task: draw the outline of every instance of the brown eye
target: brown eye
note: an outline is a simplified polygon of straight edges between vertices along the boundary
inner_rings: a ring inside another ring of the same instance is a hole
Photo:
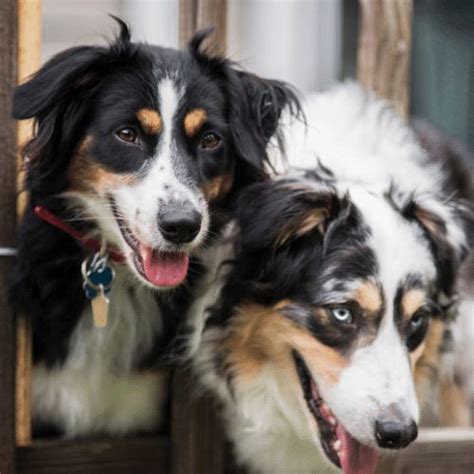
[[[200,145],[202,149],[211,150],[217,148],[221,141],[220,137],[218,137],[215,133],[209,132],[204,135],[201,140],[201,144]]]
[[[137,133],[133,128],[129,127],[125,127],[116,131],[116,134],[119,139],[125,142],[130,143],[136,143],[137,139],[138,138]]]

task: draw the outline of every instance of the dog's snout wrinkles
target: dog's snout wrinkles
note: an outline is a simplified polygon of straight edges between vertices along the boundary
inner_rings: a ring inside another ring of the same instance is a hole
[[[390,420],[376,421],[375,426],[375,435],[377,443],[381,448],[392,449],[400,449],[405,447],[415,440],[418,434],[418,430],[416,422],[412,420],[402,420],[394,419]]]
[[[166,240],[176,244],[181,244],[190,242],[198,235],[201,227],[202,216],[196,209],[181,205],[182,206],[172,206],[159,213],[158,218],[158,226],[161,233]]]

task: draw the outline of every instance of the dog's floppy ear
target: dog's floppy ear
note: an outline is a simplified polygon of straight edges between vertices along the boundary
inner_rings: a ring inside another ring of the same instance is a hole
[[[282,147],[282,141],[277,129],[282,113],[285,109],[290,116],[304,120],[302,109],[296,92],[291,86],[282,81],[265,79],[239,69],[236,64],[222,57],[211,56],[203,49],[202,44],[212,31],[213,28],[197,32],[188,45],[192,55],[208,73],[221,80],[228,103],[228,115],[235,151],[240,160],[241,165],[247,165],[246,173],[253,179],[262,174],[264,166],[267,162],[267,155],[266,150],[269,140],[276,135],[278,145]]]
[[[322,238],[325,234],[329,224],[340,212],[343,202],[332,188],[323,186],[319,188],[294,179],[281,179],[274,181],[269,180],[250,186],[243,191],[239,199],[237,211],[237,218],[241,231],[241,242],[244,249],[250,251],[265,248],[271,248],[275,250],[311,233]]]
[[[55,56],[44,65],[31,79],[14,89],[12,114],[15,119],[25,119],[35,117],[41,117],[53,108],[59,106],[69,95],[75,93],[80,94],[81,85],[85,85],[87,74],[92,65],[100,56],[100,48],[92,47],[76,47],[65,51]]]
[[[99,70],[93,66],[108,53],[118,56],[130,43],[130,33],[126,24],[118,18],[113,17],[118,23],[120,27],[120,34],[110,48],[95,46],[83,46],[71,48],[56,55],[43,65],[41,69],[23,84],[15,88],[13,95],[13,101],[12,116],[17,119],[24,119],[43,116],[53,108],[63,106],[65,100],[72,99],[81,100],[85,91],[94,86],[98,79]],[[104,64],[103,69],[108,65]]]
[[[269,141],[278,131],[278,126],[282,112],[286,109],[291,114],[300,116],[300,105],[294,90],[287,84],[280,81],[264,79],[252,74],[230,68],[228,72],[230,99],[230,120],[231,132],[238,155],[257,169],[261,169],[266,159],[266,148]]]
[[[115,17],[121,28],[120,34],[110,46],[85,46],[72,48],[58,54],[51,59],[32,77],[14,90],[12,114],[15,119],[35,118],[35,135],[23,148],[22,153],[28,164],[26,183],[28,189],[34,194],[40,194],[44,191],[48,194],[61,191],[65,184],[62,173],[67,167],[70,158],[81,135],[81,128],[88,111],[90,100],[112,65],[133,54],[130,41],[130,34],[126,25]]]
[[[459,267],[471,250],[474,243],[474,210],[472,206],[462,200],[450,199],[439,200],[429,196],[422,196],[417,198],[413,198],[408,202],[403,210],[403,214],[411,220],[415,220],[422,228],[429,241],[435,259],[439,277],[440,286],[444,293],[449,296],[453,289]]]

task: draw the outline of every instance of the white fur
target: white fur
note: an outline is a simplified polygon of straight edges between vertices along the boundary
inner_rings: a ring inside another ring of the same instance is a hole
[[[86,307],[71,337],[67,357],[63,364],[53,368],[37,365],[33,370],[33,396],[32,407],[34,420],[54,422],[64,430],[67,437],[73,437],[103,433],[120,435],[132,431],[150,431],[158,429],[162,422],[162,411],[166,396],[166,374],[157,372],[140,373],[136,371],[136,365],[142,356],[148,352],[159,337],[162,329],[161,315],[152,291],[145,287],[132,285],[127,281],[132,277],[124,267],[118,270],[110,297],[109,319],[106,328],[98,328],[93,325],[90,306]]]
[[[221,231],[218,239],[213,243],[212,248],[200,252],[199,256],[201,263],[206,270],[205,274],[200,280],[197,287],[194,292],[194,300],[187,312],[186,320],[189,327],[189,334],[186,338],[185,345],[185,353],[184,357],[188,359],[193,357],[199,347],[202,335],[206,321],[209,315],[208,309],[214,305],[231,269],[231,265],[225,262],[231,262],[234,257],[234,240],[236,232],[234,222],[230,222]]]
[[[377,256],[387,309],[376,338],[367,346],[356,350],[347,368],[343,370],[337,383],[324,382],[314,370],[310,368],[326,402],[348,431],[362,442],[375,447],[374,418],[383,416],[390,405],[395,404],[409,419],[418,420],[419,412],[408,354],[393,321],[393,303],[397,287],[410,272],[420,274],[429,282],[435,275],[435,268],[428,246],[419,227],[407,221],[389,205],[383,195],[394,182],[401,198],[407,198],[412,193],[430,209],[434,209],[447,220],[448,237],[455,246],[464,244],[465,237],[455,219],[449,204],[438,199],[445,178],[440,167],[430,162],[412,133],[383,102],[366,95],[356,84],[346,83],[328,92],[307,98],[305,108],[309,128],[297,123],[290,126],[285,138],[290,167],[313,169],[319,161],[333,172],[341,196],[348,192],[372,231],[369,244]],[[288,374],[268,362],[256,378],[239,379],[235,386],[235,393],[231,394],[225,381],[215,371],[214,357],[225,334],[225,328],[213,327],[206,330],[194,359],[194,366],[203,385],[216,394],[222,403],[229,436],[233,442],[238,461],[248,465],[254,472],[271,473],[300,473],[335,472],[335,468],[327,466],[326,456],[322,453],[314,423],[303,400],[300,387],[288,378]],[[274,156],[276,164],[284,162],[279,156]]]

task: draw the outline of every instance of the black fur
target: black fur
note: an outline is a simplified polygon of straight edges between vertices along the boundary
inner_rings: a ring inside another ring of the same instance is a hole
[[[384,301],[384,293],[380,294],[382,304],[378,313],[366,318],[356,300],[350,300],[351,281],[379,281],[378,259],[370,245],[371,230],[365,223],[363,215],[351,200],[349,195],[341,197],[333,186],[327,173],[318,170],[306,174],[303,178],[287,178],[276,181],[255,184],[245,189],[238,201],[237,218],[240,229],[240,240],[237,246],[237,258],[218,305],[213,310],[208,325],[227,325],[240,306],[253,303],[269,308],[284,301],[289,301],[279,312],[328,346],[337,347],[344,352],[349,351],[359,335],[367,338],[375,335],[387,304],[394,305],[394,314],[400,333],[410,351],[416,349],[425,336],[431,317],[446,317],[438,301],[441,293],[452,296],[455,289],[456,277],[464,252],[453,248],[446,238],[445,223],[437,216],[419,214],[420,208],[412,197],[399,208],[391,197],[394,189],[387,193],[387,199],[404,218],[414,222],[422,228],[425,238],[433,253],[433,260],[437,268],[437,282],[421,281],[418,275],[409,275],[398,291],[394,302]],[[400,303],[403,293],[409,289],[422,287],[427,293],[427,300],[409,322],[402,320]],[[342,295],[342,305],[352,311],[353,323],[342,325],[330,319],[330,309],[341,305],[336,299]],[[318,225],[308,225],[307,218],[316,215],[325,216]],[[423,323],[419,326],[412,325],[412,320],[418,316]],[[422,221],[430,218],[430,230]],[[466,226],[470,221],[467,215],[462,217]]]
[[[177,137],[186,174],[184,178],[200,185],[229,170],[234,170],[233,187],[227,195],[210,204],[211,218],[211,234],[216,232],[231,214],[232,203],[241,188],[255,181],[266,179],[266,146],[271,135],[275,134],[282,109],[288,107],[294,115],[301,115],[298,99],[290,87],[278,81],[264,80],[239,70],[226,58],[209,56],[201,47],[209,31],[198,33],[191,41],[188,50],[175,50],[131,42],[130,31],[121,20],[116,19],[121,27],[118,37],[108,46],[81,46],[64,51],[51,59],[29,80],[14,90],[12,115],[18,119],[34,118],[36,133],[23,150],[26,173],[26,189],[30,195],[27,210],[18,234],[18,255],[13,274],[11,297],[14,307],[30,316],[33,324],[35,362],[42,360],[51,365],[59,362],[66,356],[68,340],[85,304],[81,283],[80,264],[88,252],[65,233],[39,220],[33,213],[34,205],[44,205],[66,221],[70,212],[64,199],[58,199],[56,194],[69,189],[68,168],[81,140],[90,135],[94,139],[90,151],[94,159],[109,170],[117,174],[135,172],[148,160],[147,150],[156,144],[153,137],[143,137],[143,149],[123,146],[112,137],[110,127],[121,124],[124,118],[135,114],[138,107],[155,107],[156,83],[171,71],[186,88],[184,100],[188,109],[200,101],[206,103],[212,125],[223,137],[224,145],[217,150],[219,160],[201,153],[193,143],[183,137]],[[192,262],[187,285],[164,298],[156,296],[172,331],[190,297],[193,280],[199,275],[199,262]],[[90,230],[82,224],[73,223],[81,231]],[[142,363],[149,364],[154,357],[151,353]]]
[[[352,279],[363,279],[377,274],[377,264],[374,254],[366,242],[370,234],[357,209],[347,197],[339,197],[334,189],[323,186],[321,190],[302,180],[284,179],[276,182],[265,182],[248,187],[240,196],[237,214],[241,237],[238,246],[238,254],[228,282],[224,288],[219,304],[213,312],[208,324],[225,324],[241,304],[252,302],[268,307],[285,300],[297,302],[282,309],[281,313],[329,346],[347,350],[353,345],[357,331],[374,332],[365,322],[356,305],[352,304],[356,320],[350,325],[328,324],[330,310],[333,306],[322,286],[329,281],[338,280],[340,286],[335,291],[345,291],[344,284]],[[314,228],[300,234],[297,220],[306,213],[313,213],[326,209],[326,217],[320,228]],[[279,233],[288,227],[289,222],[296,233],[283,243],[279,244]],[[315,315],[315,308],[324,308],[325,317],[319,319]],[[381,318],[376,318],[374,322],[377,326]],[[257,208],[251,206],[255,202],[259,203]],[[309,174],[309,178],[314,179],[315,174]]]

